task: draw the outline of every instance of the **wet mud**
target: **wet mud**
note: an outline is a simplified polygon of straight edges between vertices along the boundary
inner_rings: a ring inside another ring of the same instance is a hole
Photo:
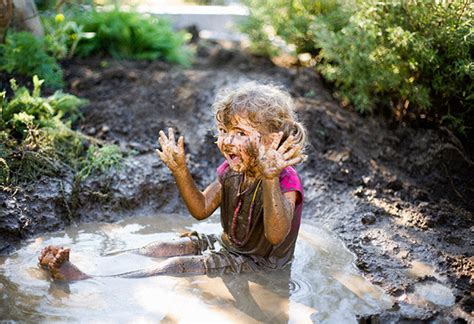
[[[341,108],[317,74],[309,68],[276,66],[271,61],[246,54],[236,44],[202,42],[197,47],[197,60],[191,68],[183,69],[160,62],[113,61],[99,58],[64,62],[67,91],[91,101],[83,110],[83,118],[74,126],[90,136],[117,144],[128,156],[120,167],[100,176],[92,176],[81,184],[73,183],[73,175],[66,172],[59,178],[46,178],[14,188],[2,187],[0,194],[0,250],[3,255],[13,251],[17,243],[39,233],[58,230],[71,223],[94,221],[112,222],[130,216],[152,211],[163,213],[186,213],[170,173],[155,155],[158,130],[173,126],[185,137],[190,169],[199,186],[203,187],[213,179],[216,167],[223,161],[214,143],[213,115],[210,107],[219,88],[251,80],[274,83],[286,87],[294,97],[299,115],[309,131],[308,160],[299,167],[306,193],[303,218],[321,221],[339,236],[356,256],[356,265],[371,282],[380,286],[394,298],[394,307],[382,313],[359,318],[365,323],[409,321],[413,320],[473,322],[474,260],[473,251],[474,169],[472,159],[459,140],[446,129],[412,128],[387,123],[382,116],[361,117],[349,109]]]

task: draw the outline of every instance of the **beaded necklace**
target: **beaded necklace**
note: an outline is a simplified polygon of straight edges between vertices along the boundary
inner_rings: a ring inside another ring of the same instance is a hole
[[[236,233],[237,227],[237,218],[239,213],[242,206],[242,201],[241,197],[247,190],[240,192],[240,191],[244,176],[242,174],[239,184],[238,194],[237,195],[238,199],[237,206],[234,211],[231,227],[231,233],[230,238],[234,244],[240,247],[241,246],[245,245],[248,241],[250,237],[250,227],[252,222],[254,205],[257,193],[262,180],[260,179],[257,184],[253,194],[251,202],[248,216],[248,220],[246,228],[245,235],[243,240],[239,240]]]

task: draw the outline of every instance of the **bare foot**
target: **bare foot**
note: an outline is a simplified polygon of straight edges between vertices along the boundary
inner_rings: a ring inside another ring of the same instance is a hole
[[[55,246],[47,246],[42,250],[40,255],[38,258],[40,266],[44,268],[44,269],[48,269],[48,266],[50,262],[54,260],[55,255],[59,252],[59,248]]]
[[[54,280],[81,280],[91,278],[76,267],[76,266],[69,262],[70,249],[61,247],[53,246],[48,246],[42,250],[41,254],[38,259],[40,266],[49,271],[51,275]]]

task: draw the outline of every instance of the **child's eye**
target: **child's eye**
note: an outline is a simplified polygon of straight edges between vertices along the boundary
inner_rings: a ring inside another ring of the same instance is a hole
[[[227,133],[226,129],[223,128],[219,128],[218,131],[219,133],[223,133],[223,134]]]
[[[246,133],[241,131],[240,131],[236,133],[240,136],[246,136]]]

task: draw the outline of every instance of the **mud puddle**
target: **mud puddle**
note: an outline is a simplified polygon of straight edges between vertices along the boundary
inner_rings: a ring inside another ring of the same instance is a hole
[[[161,320],[185,322],[242,322],[303,323],[307,322],[344,323],[357,322],[356,315],[377,313],[392,306],[391,299],[378,287],[372,285],[359,274],[353,264],[355,258],[332,233],[315,223],[303,223],[291,268],[277,272],[222,276],[212,278],[205,276],[175,277],[166,276],[137,279],[107,278],[103,277],[70,283],[54,283],[37,265],[37,255],[42,248],[51,244],[72,247],[71,261],[90,274],[102,275],[113,274],[156,265],[160,260],[136,255],[128,252],[111,256],[104,256],[113,251],[137,247],[158,239],[170,239],[180,232],[192,230],[208,233],[219,233],[220,225],[216,216],[209,221],[196,224],[187,216],[175,214],[133,217],[114,224],[90,223],[67,228],[63,231],[47,234],[28,241],[12,255],[0,260],[1,313],[4,320],[33,321],[65,321],[84,322],[99,321],[154,323]]]

